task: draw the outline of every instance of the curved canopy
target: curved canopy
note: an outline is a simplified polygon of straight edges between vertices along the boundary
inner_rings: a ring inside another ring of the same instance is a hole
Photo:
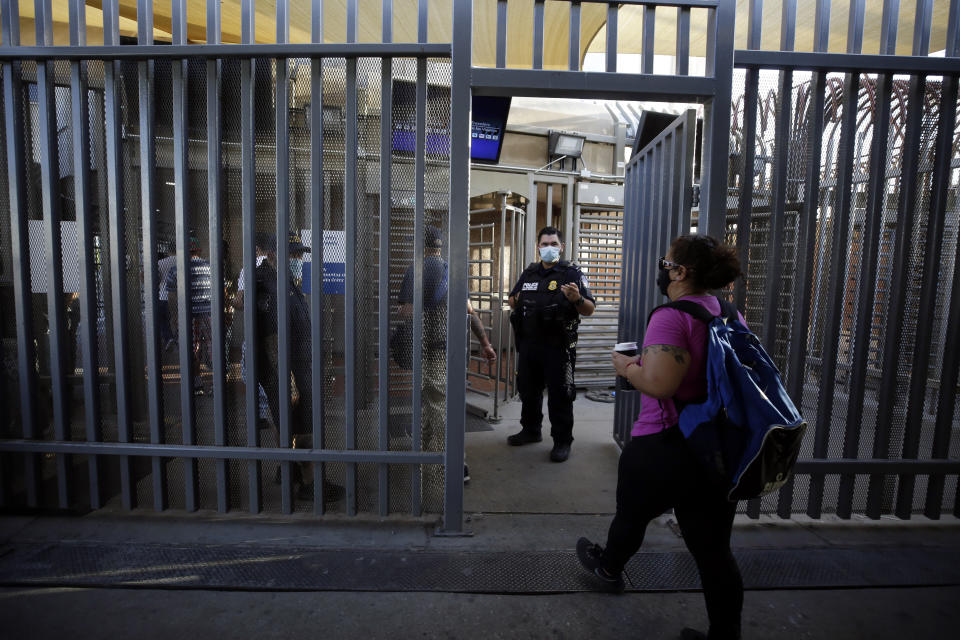
[[[550,1],[544,4],[544,68],[568,69],[569,27],[569,2]],[[508,2],[507,66],[526,68],[532,67],[533,2]],[[497,0],[474,0],[474,66],[495,66]],[[604,52],[606,45],[606,5],[594,3],[582,3],[579,55],[581,62],[587,52]],[[643,8],[633,5],[619,8],[618,53],[640,54]],[[415,42],[417,38],[418,0],[393,0],[393,42]],[[358,42],[382,42],[382,0],[358,0]],[[675,52],[677,9],[663,7],[656,11],[655,53],[670,56]],[[452,0],[435,0],[429,3],[428,38],[429,42],[450,42]],[[346,0],[324,0],[324,42],[345,42]],[[311,0],[290,0],[290,42],[310,42]],[[255,0],[256,41],[263,43],[276,43],[275,0]],[[780,42],[781,0],[768,0],[764,10],[761,49],[778,50]],[[796,45],[798,51],[812,51],[815,1],[797,2]],[[846,52],[849,3],[832,2],[829,51]],[[883,0],[867,0],[863,53],[878,53]],[[221,0],[222,42],[241,42],[240,0]],[[206,0],[187,0],[188,40],[195,43],[206,42]],[[896,54],[911,55],[915,3],[901,1]],[[934,0],[930,52],[945,49],[949,0]],[[171,40],[171,1],[154,0],[154,37],[159,41]],[[691,56],[704,55],[707,10],[694,9],[691,13]],[[88,44],[103,44],[101,0],[87,0]],[[56,45],[68,45],[68,2],[56,1],[52,3]],[[137,25],[137,0],[120,0],[120,35],[135,36]],[[34,0],[20,0],[22,45],[34,44]],[[747,10],[750,0],[738,0],[735,45],[739,49],[746,49]]]

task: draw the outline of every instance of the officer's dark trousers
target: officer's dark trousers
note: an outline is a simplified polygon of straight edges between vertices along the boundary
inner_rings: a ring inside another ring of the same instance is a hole
[[[518,362],[518,390],[522,403],[521,424],[524,431],[540,434],[542,425],[542,400],[544,387],[548,392],[548,410],[551,427],[551,435],[556,443],[572,443],[573,415],[573,403],[576,393],[573,376],[575,355],[563,345],[552,345],[524,339],[520,342]]]
[[[698,567],[710,622],[709,638],[739,638],[743,595],[743,584],[736,561],[731,552],[730,539],[736,504],[727,501],[721,489],[708,478],[688,449],[679,428],[673,427],[658,433],[634,438],[626,445],[619,459],[616,514],[611,524],[602,558],[603,568],[612,573],[619,573],[642,544],[646,528],[650,521],[672,507],[685,542]]]

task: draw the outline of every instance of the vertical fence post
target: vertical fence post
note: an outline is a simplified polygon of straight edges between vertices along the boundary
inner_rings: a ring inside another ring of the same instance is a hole
[[[15,317],[17,325],[17,337],[19,404],[23,439],[34,439],[37,434],[35,407],[37,388],[32,310],[27,188],[23,86],[21,78],[21,62],[5,60],[3,67],[4,118],[7,160],[11,239]],[[0,10],[3,43],[7,46],[18,46],[20,42],[19,23],[19,4],[17,0],[3,0]],[[27,506],[37,508],[40,502],[41,459],[39,454],[24,454]]]
[[[55,95],[55,62],[39,61],[36,68],[37,78],[38,144],[40,154],[41,192],[45,249],[47,305],[48,317],[51,389],[55,438],[60,441],[69,440],[71,435],[71,419],[66,364],[67,343],[66,338],[62,249],[62,234],[59,178],[60,166],[58,144],[57,107]],[[35,14],[36,40],[39,45],[53,46],[52,8],[49,0],[35,0]],[[61,509],[69,507],[71,487],[69,481],[71,458],[65,454],[56,454],[58,503]]]
[[[454,533],[463,531],[463,479],[461,472],[464,461],[466,354],[465,342],[467,329],[465,308],[461,306],[467,299],[467,257],[469,196],[469,158],[471,107],[471,89],[469,80],[472,48],[472,2],[468,0],[454,0],[452,21],[453,46],[451,65],[451,131],[449,196],[450,200],[449,233],[449,263],[447,333],[449,343],[447,348],[445,480],[443,530]]]
[[[259,447],[258,420],[259,416],[258,369],[259,364],[254,341],[256,334],[256,306],[255,215],[255,199],[256,171],[254,125],[254,76],[257,61],[245,57],[241,62],[241,86],[240,90],[241,114],[241,203],[244,287],[243,324],[246,344],[245,355],[246,382],[245,387],[245,408],[247,432],[247,447]],[[260,513],[262,503],[261,466],[260,460],[248,460],[248,472],[249,512]],[[253,0],[241,0],[241,42],[252,45],[255,41],[255,9]]]
[[[716,8],[710,12],[708,24],[707,61],[707,75],[715,79],[716,92],[713,98],[705,104],[703,135],[703,161],[701,173],[701,193],[698,230],[718,238],[723,238],[727,205],[727,170],[729,149],[730,109],[732,90],[734,31],[736,0],[720,0]]]
[[[223,190],[221,98],[220,74],[221,60],[209,59],[206,63],[207,141],[207,175],[211,276],[212,289],[211,294],[211,330],[213,377],[213,401],[214,445],[225,446],[227,441],[226,381],[227,349],[225,338],[224,309],[224,246],[221,239],[225,237],[222,201]],[[217,508],[222,514],[230,509],[230,474],[228,460],[218,458],[215,462],[217,483]],[[221,6],[219,0],[207,0],[207,15],[206,36],[208,45],[221,44]]]
[[[278,383],[280,447],[289,448],[291,444],[291,387],[290,378],[291,364],[289,290],[290,286],[289,249],[290,216],[289,205],[289,158],[290,154],[289,135],[289,60],[285,58],[275,58],[275,193],[276,215],[275,225],[277,241],[277,267],[276,278],[277,294],[278,360],[277,369]],[[284,461],[280,463],[281,475],[281,510],[285,515],[292,512],[293,492],[290,461]],[[276,0],[276,38],[278,45],[289,42],[289,0]],[[304,381],[297,380],[298,385]]]
[[[313,415],[312,419],[313,447],[324,448],[325,404],[324,385],[326,352],[324,347],[325,325],[324,318],[325,310],[323,305],[324,223],[323,123],[322,119],[323,105],[323,59],[311,58],[311,101],[310,105],[311,165],[311,191],[310,206],[312,242],[311,297],[312,338],[311,342],[313,367],[312,378]],[[311,0],[311,42],[318,43],[323,42],[323,0]],[[313,466],[314,514],[321,515],[324,511],[322,492],[324,463],[318,463]],[[385,13],[384,22],[389,19]]]
[[[345,346],[344,366],[345,386],[345,411],[346,449],[355,449],[357,445],[356,423],[357,331],[356,327],[357,307],[356,257],[358,204],[357,199],[358,165],[358,105],[357,82],[357,58],[349,56],[346,60],[345,150],[344,207],[346,261],[344,308]],[[346,492],[347,515],[354,515],[356,511],[357,468],[355,463],[347,463]],[[352,19],[348,17],[346,39],[350,43],[357,41],[356,22],[357,0],[347,0],[347,16],[354,15]]]
[[[171,61],[172,97],[174,188],[174,205],[177,255],[176,259],[178,304],[181,430],[183,444],[195,445],[194,386],[198,372],[193,370],[193,262],[191,250],[192,218],[187,202],[189,188],[188,139],[188,75],[186,58]],[[185,510],[192,511],[197,510],[197,459],[186,457],[184,463]],[[172,40],[174,45],[186,45],[186,0],[172,0]],[[162,288],[169,283],[161,283]]]
[[[393,59],[385,56],[381,63],[380,179],[379,226],[379,287],[382,293],[389,285],[390,267],[390,255],[392,172],[392,73]],[[379,424],[378,447],[384,451],[389,449],[390,388],[389,338],[390,334],[390,296],[380,295],[378,302],[378,383]],[[389,481],[389,466],[381,463],[378,467],[378,503],[380,516],[388,516],[390,504]],[[383,43],[392,42],[392,24],[393,0],[383,0]]]
[[[79,231],[78,254],[80,265],[80,304],[81,320],[78,338],[81,344],[84,398],[84,421],[87,441],[95,442],[100,440],[99,376],[95,346],[98,309],[94,277],[93,216],[90,193],[90,144],[86,62],[71,61],[71,106],[73,142],[74,188],[74,204]],[[69,8],[70,18],[70,46],[86,46],[86,8],[84,0],[71,0]],[[99,458],[92,454],[88,459],[90,502],[91,508],[97,509],[101,507]]]

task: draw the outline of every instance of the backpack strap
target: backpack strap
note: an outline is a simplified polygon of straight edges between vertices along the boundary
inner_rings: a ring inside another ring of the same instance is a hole
[[[688,314],[708,324],[716,317],[700,304],[687,300],[680,300],[669,302],[658,306],[653,309],[648,316],[647,325],[655,312],[663,308],[673,308]]]

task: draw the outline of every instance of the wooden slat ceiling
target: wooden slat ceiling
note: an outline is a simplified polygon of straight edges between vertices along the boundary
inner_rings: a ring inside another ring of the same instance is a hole
[[[508,4],[508,67],[529,68],[532,64],[533,2],[516,0]],[[569,2],[549,1],[545,5],[544,67],[564,70],[568,63],[569,31]],[[474,65],[493,66],[495,62],[496,24],[496,0],[474,0]],[[605,5],[582,4],[580,56],[605,50]],[[618,51],[625,54],[641,53],[642,9],[631,5],[619,10]],[[417,0],[394,0],[393,35],[394,42],[414,42],[417,38]],[[358,42],[381,42],[382,26],[381,0],[359,0]],[[345,41],[346,0],[324,1],[324,41],[341,42]],[[450,42],[452,0],[430,2],[429,42]],[[676,32],[676,9],[662,8],[656,14],[656,53],[668,55],[674,53]],[[815,0],[798,0],[795,50],[812,51]],[[764,4],[762,49],[779,50],[782,0],[767,0]],[[849,3],[835,0],[832,4],[829,51],[846,51]],[[290,41],[309,42],[311,0],[290,0]],[[269,43],[276,42],[275,0],[256,0],[256,42]],[[896,54],[911,55],[916,1],[901,0]],[[882,0],[867,0],[863,53],[878,53]],[[206,0],[188,0],[188,39],[194,43],[206,42]],[[221,0],[223,42],[240,42],[240,0]],[[949,0],[935,0],[930,51],[939,51],[945,48]],[[158,41],[170,41],[171,1],[154,0],[154,35]],[[87,0],[88,44],[103,43],[101,0]],[[69,45],[67,0],[52,0],[56,45]],[[691,55],[704,55],[706,10],[692,11]],[[34,44],[34,0],[20,0],[21,40],[24,45]],[[137,0],[120,0],[121,35],[136,36]],[[746,48],[747,0],[738,0],[735,44],[738,49]]]

